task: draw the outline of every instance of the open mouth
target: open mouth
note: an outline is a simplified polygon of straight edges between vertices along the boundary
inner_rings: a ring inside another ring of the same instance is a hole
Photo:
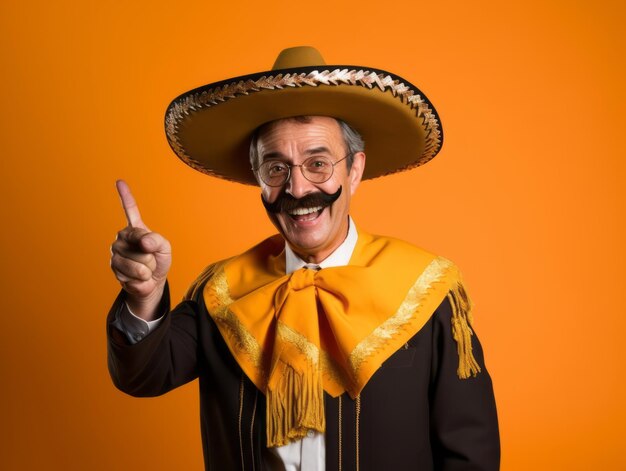
[[[286,211],[290,218],[296,221],[310,221],[316,219],[322,212],[325,206],[318,206],[314,207],[308,207],[304,208],[302,207],[291,209]]]

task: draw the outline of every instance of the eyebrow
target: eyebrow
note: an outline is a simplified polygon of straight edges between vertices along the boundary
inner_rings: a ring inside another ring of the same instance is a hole
[[[314,155],[324,153],[330,153],[330,151],[327,147],[323,146],[322,146],[314,148],[310,149],[309,149],[304,152],[307,155]]]
[[[261,156],[262,161],[268,160],[277,159],[287,160],[287,156],[281,152],[278,151],[268,152],[268,153]],[[320,146],[314,148],[308,149],[304,151],[304,155],[310,156],[319,154],[323,154],[325,153],[330,154],[330,150],[324,146]]]
[[[274,159],[285,159],[286,157],[283,153],[276,151],[274,152],[270,152],[261,156],[262,161]]]

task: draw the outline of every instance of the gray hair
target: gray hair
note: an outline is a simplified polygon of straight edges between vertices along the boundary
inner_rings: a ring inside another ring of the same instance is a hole
[[[354,158],[355,153],[364,151],[365,145],[364,141],[360,134],[346,122],[338,118],[334,118],[338,124],[341,130],[345,145],[349,154],[346,160],[348,172],[350,171]],[[250,162],[253,168],[257,167],[259,162],[258,145],[258,140],[262,132],[278,120],[260,125],[253,133],[250,145],[249,154]],[[311,123],[312,116],[296,116],[287,118],[284,120],[291,120],[303,124]]]

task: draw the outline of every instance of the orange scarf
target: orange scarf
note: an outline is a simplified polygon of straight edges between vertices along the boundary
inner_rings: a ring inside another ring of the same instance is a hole
[[[243,254],[210,266],[196,282],[196,288],[208,278],[203,294],[206,306],[234,357],[247,376],[267,397],[267,428],[268,446],[280,446],[305,436],[309,429],[325,432],[323,390],[335,397],[347,391],[355,399],[380,365],[421,329],[445,297],[449,296],[453,309],[453,333],[458,345],[459,361],[458,376],[464,379],[481,371],[471,353],[470,303],[462,286],[459,272],[452,263],[402,241],[360,233],[349,265],[316,271],[304,268],[285,276],[284,240],[278,236],[271,237]]]

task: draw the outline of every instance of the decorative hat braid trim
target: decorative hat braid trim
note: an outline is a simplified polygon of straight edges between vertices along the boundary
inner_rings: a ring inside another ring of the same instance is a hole
[[[382,92],[389,91],[411,109],[416,111],[416,117],[422,121],[422,127],[426,130],[425,145],[421,157],[405,166],[386,173],[385,175],[410,169],[422,165],[432,159],[441,147],[441,129],[437,117],[426,100],[406,85],[390,75],[367,70],[350,70],[346,68],[320,71],[315,70],[307,73],[280,73],[274,76],[262,76],[255,80],[251,79],[234,81],[203,91],[192,92],[174,101],[167,110],[165,124],[167,138],[174,151],[188,166],[208,175],[231,179],[206,168],[198,161],[187,155],[178,137],[178,128],[182,120],[193,112],[225,102],[238,96],[266,90],[278,90],[288,87],[319,86],[317,85],[334,86],[345,85],[365,87],[369,89],[377,88]]]

